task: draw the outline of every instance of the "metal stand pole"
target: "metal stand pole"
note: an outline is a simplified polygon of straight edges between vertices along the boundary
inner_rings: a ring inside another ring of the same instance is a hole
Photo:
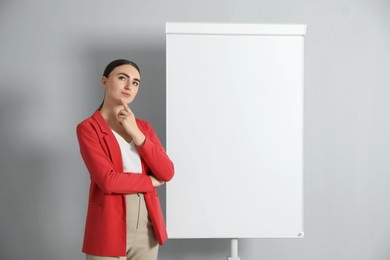
[[[238,257],[238,239],[231,239],[231,256],[227,258],[229,259],[227,260],[240,260],[240,257]]]

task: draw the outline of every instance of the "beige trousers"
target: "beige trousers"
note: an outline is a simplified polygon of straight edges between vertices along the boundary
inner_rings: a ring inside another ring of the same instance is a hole
[[[135,194],[126,194],[127,239],[126,256],[117,257],[97,256],[86,254],[86,259],[90,260],[157,260],[159,245],[155,236],[150,218],[149,217],[144,198],[143,193],[137,193]]]

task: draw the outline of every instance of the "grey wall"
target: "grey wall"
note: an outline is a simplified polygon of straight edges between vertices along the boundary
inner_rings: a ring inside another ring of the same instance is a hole
[[[0,171],[0,259],[84,259],[81,249],[87,202],[89,178],[78,150],[75,129],[77,123],[94,112],[104,96],[99,80],[105,65],[111,60],[122,57],[133,59],[142,67],[142,83],[139,93],[132,106],[136,116],[150,121],[165,146],[165,22],[303,23],[308,25],[305,41],[305,145],[305,239],[240,239],[239,252],[242,259],[298,259],[302,260],[349,259],[389,259],[390,225],[390,168],[389,164],[390,126],[388,117],[390,90],[389,70],[390,66],[390,2],[386,0],[269,1],[261,0],[188,1],[180,0],[152,1],[0,1]],[[169,240],[160,250],[159,259],[226,259],[230,242],[226,239],[187,240]],[[202,68],[194,77],[202,88]],[[165,188],[160,188],[164,200]]]

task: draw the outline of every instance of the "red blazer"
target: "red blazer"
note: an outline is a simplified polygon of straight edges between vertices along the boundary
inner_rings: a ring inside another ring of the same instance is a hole
[[[81,155],[89,172],[91,181],[90,185],[89,198],[82,252],[93,255],[108,256],[126,256],[126,209],[125,194],[143,192],[146,196],[150,194],[156,194],[156,190],[153,186],[151,179],[147,175],[151,173],[160,180],[165,181],[171,180],[174,174],[174,166],[161,144],[153,128],[147,121],[136,118],[136,122],[140,130],[146,137],[144,144],[136,147],[141,158],[142,168],[142,174],[135,174],[131,172],[123,172],[123,167],[120,147],[109,126],[98,108],[91,117],[85,119],[77,125],[76,131]],[[161,245],[167,238],[165,224],[159,203],[152,203],[145,199],[148,210],[155,231],[162,234],[156,234]]]

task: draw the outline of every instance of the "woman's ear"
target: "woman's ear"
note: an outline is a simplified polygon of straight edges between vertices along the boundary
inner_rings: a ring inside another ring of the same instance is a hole
[[[107,80],[108,80],[104,75],[101,80],[103,88],[104,89],[106,89],[107,85]]]

